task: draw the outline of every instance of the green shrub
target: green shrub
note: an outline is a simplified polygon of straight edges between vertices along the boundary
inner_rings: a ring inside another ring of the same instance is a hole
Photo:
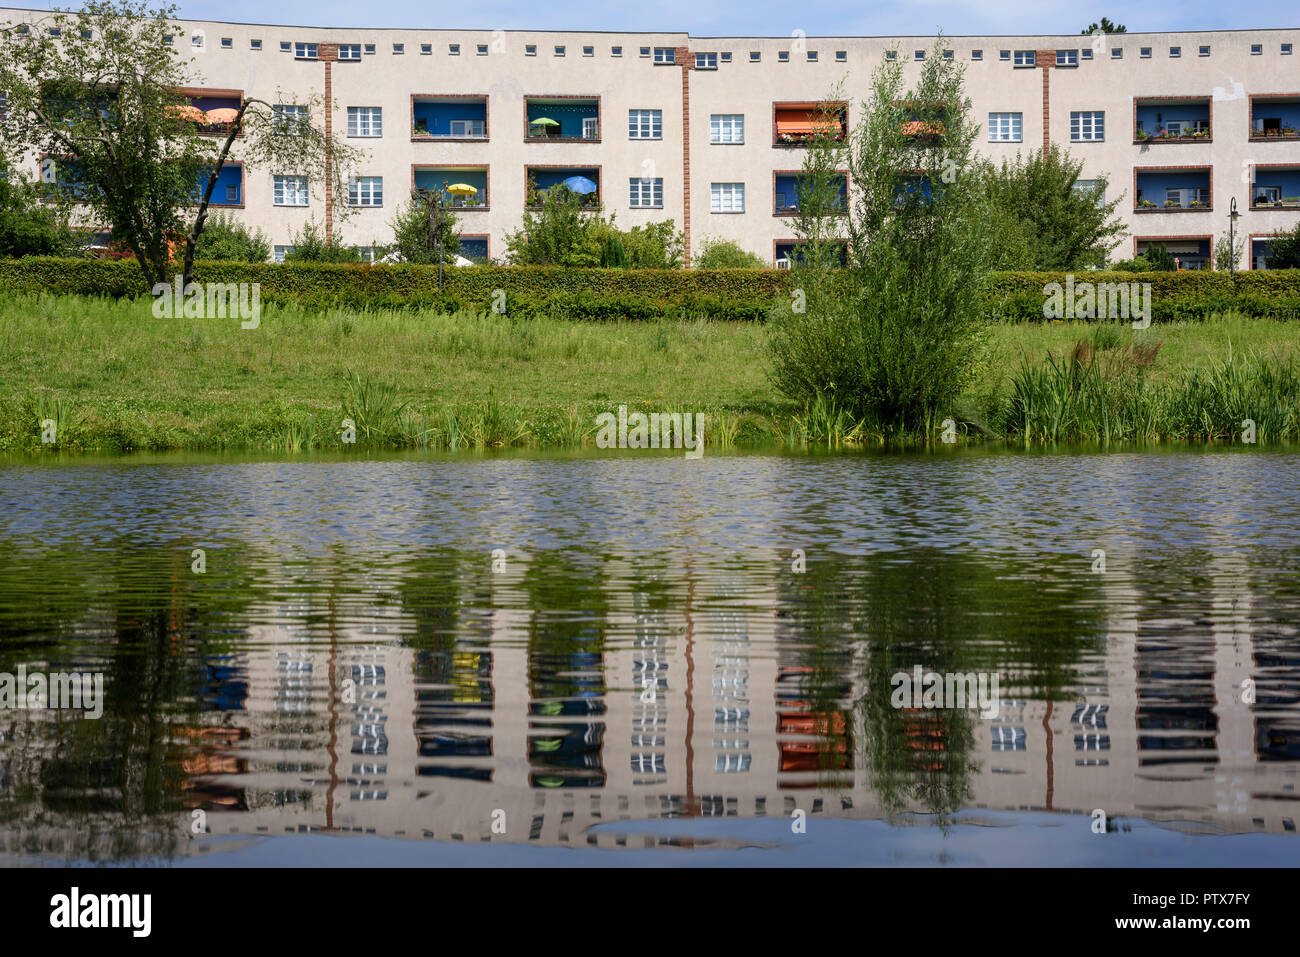
[[[292,248],[285,255],[285,262],[340,263],[360,263],[362,259],[361,252],[353,247],[344,245],[340,237],[334,236],[326,237],[314,223],[310,221],[303,226],[301,231],[291,237]]]
[[[251,232],[241,223],[235,221],[222,214],[218,214],[206,224],[195,247],[195,260],[265,263],[271,257],[271,244],[262,231]]]
[[[703,239],[700,253],[694,262],[694,268],[701,270],[730,269],[762,269],[768,266],[761,257],[744,249],[737,242],[714,237]]]

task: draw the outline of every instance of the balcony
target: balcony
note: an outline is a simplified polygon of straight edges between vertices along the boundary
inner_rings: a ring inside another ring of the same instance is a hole
[[[1292,96],[1257,95],[1251,97],[1251,126],[1249,142],[1293,141],[1300,138],[1300,97]]]
[[[1198,270],[1211,268],[1211,237],[1175,237],[1163,238],[1159,237],[1135,238],[1135,253],[1140,256],[1150,251],[1153,246],[1163,246],[1166,251],[1177,260],[1177,265],[1184,270]]]
[[[488,210],[490,204],[489,187],[489,167],[485,165],[466,165],[456,166],[446,165],[430,166],[417,164],[412,167],[412,185],[415,190],[429,190],[441,196],[444,205],[455,210],[474,211]],[[475,191],[471,194],[463,189],[448,190],[451,186],[460,187],[469,186]]]
[[[1254,177],[1251,186],[1251,209],[1300,209],[1300,165],[1260,164],[1254,167]]]
[[[779,240],[774,243],[774,264],[777,269],[791,269],[793,264],[803,262],[803,244],[798,240]],[[846,240],[827,240],[828,243],[836,245],[840,266],[847,265],[848,245]]]
[[[539,96],[525,96],[525,141],[531,143],[543,142],[558,143],[600,143],[600,97],[562,96],[553,97]]]
[[[231,124],[243,102],[243,92],[236,90],[208,90],[201,88],[192,88],[181,91],[188,99],[188,105],[169,109],[183,122],[195,123],[198,132],[203,135],[226,136],[230,132]]]
[[[1161,169],[1135,170],[1135,213],[1149,213],[1204,212],[1212,210],[1212,170],[1208,167],[1201,169]]]
[[[459,244],[458,255],[480,264],[489,262],[489,237],[485,235],[474,235],[461,233],[459,237]]]
[[[827,136],[836,140],[843,140],[847,134],[847,105],[842,103],[829,104],[810,102],[774,102],[773,107],[773,145],[777,147],[803,147],[818,136]]]
[[[929,206],[942,198],[943,192],[942,187],[935,187],[927,174],[917,171],[899,171],[896,176],[894,190],[894,208],[901,211],[911,203],[921,206]]]
[[[1135,100],[1134,125],[1134,143],[1142,145],[1206,142],[1212,142],[1211,117],[1211,99],[1207,97],[1191,98],[1151,98]]]
[[[70,156],[40,155],[39,160],[40,181],[43,185],[45,200],[61,199],[79,202],[86,200],[90,193],[90,187],[84,180],[84,169],[76,158]]]
[[[810,186],[808,176],[798,171],[775,171],[774,176],[774,216],[794,216],[799,214],[802,203],[806,203]],[[837,189],[838,208],[842,213],[847,207],[847,173],[842,171],[835,176]]]
[[[1265,270],[1269,268],[1268,262],[1270,255],[1270,242],[1268,238],[1252,238],[1250,252],[1250,269],[1255,270]]]
[[[929,102],[914,100],[894,101],[894,105],[903,113],[900,131],[911,146],[932,146],[941,143],[949,121],[947,106],[943,101]]]
[[[543,198],[550,189],[563,186],[578,196],[582,205],[597,209],[601,204],[601,169],[597,166],[525,166],[526,195],[525,204],[527,208],[536,209],[541,207]],[[581,182],[585,179],[594,189]]]
[[[488,99],[487,95],[441,96],[413,95],[411,100],[412,120],[412,141],[486,141],[488,137]]]
[[[210,207],[240,207],[244,206],[243,187],[243,165],[236,163],[228,163],[222,167],[210,199]],[[208,173],[200,173],[196,187],[194,202],[199,203],[206,188]]]

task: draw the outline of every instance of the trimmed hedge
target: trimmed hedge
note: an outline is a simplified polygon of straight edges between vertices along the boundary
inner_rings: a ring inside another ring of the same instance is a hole
[[[370,308],[426,308],[490,310],[496,290],[505,290],[507,312],[518,317],[544,313],[583,319],[653,318],[686,314],[721,319],[761,320],[775,301],[788,296],[793,274],[778,270],[621,270],[551,267],[447,267],[442,294],[437,287],[436,266],[295,263],[266,264],[202,261],[194,265],[195,282],[258,283],[263,303]],[[1074,274],[1075,283],[1150,282],[1153,322],[1201,318],[1214,312],[1233,310],[1257,317],[1300,318],[1300,270],[1237,272],[1196,271],[1139,273],[1083,272]],[[0,262],[0,293],[41,293],[133,297],[149,293],[135,261],[33,257]],[[1006,272],[992,274],[987,298],[990,319],[1042,320],[1046,284],[1065,281],[1064,273]]]
[[[1223,271],[1148,272],[1143,273],[1099,272],[1073,273],[1076,290],[1080,283],[1150,283],[1151,321],[1162,322],[1203,318],[1214,312],[1234,311],[1255,317],[1300,319],[1300,270],[1238,272],[1233,276]],[[1044,320],[1044,286],[1053,281],[1065,285],[1065,273],[1002,272],[993,274],[988,300],[992,315],[1007,320]]]

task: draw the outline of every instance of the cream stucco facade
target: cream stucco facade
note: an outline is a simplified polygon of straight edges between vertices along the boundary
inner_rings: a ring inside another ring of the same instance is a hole
[[[459,211],[460,230],[493,259],[505,254],[505,236],[521,224],[528,168],[575,170],[598,181],[603,205],[624,226],[670,219],[687,231],[693,253],[707,236],[726,237],[773,261],[778,242],[794,238],[791,217],[776,214],[776,174],[801,168],[803,149],[774,144],[778,104],[812,104],[843,80],[850,129],[857,123],[874,67],[893,49],[915,78],[919,50],[933,56],[934,37],[694,37],[684,34],[327,28],[182,21],[186,34],[175,41],[193,55],[195,88],[240,93],[287,104],[325,95],[328,75],[336,130],[347,131],[349,107],[381,107],[382,136],[352,140],[370,154],[355,174],[382,178],[382,206],[357,209],[335,227],[350,245],[385,244],[394,210],[408,195],[420,167],[448,167],[482,177],[481,205]],[[1144,240],[1169,240],[1195,266],[1214,239],[1227,232],[1230,200],[1239,203],[1238,235],[1259,238],[1300,222],[1300,203],[1251,208],[1252,187],[1263,169],[1287,199],[1300,193],[1300,136],[1282,134],[1300,107],[1300,29],[1155,34],[951,37],[943,44],[964,68],[974,118],[984,126],[978,149],[995,160],[1048,145],[1082,158],[1086,179],[1107,178],[1109,199],[1124,194],[1119,210],[1129,232],[1114,258],[1129,258]],[[284,247],[308,219],[324,222],[323,200],[317,192],[306,207],[275,205],[272,169],[248,169],[231,213]],[[528,97],[594,106],[598,122],[588,135],[545,141],[528,136]],[[414,105],[419,99],[483,103],[483,127],[463,136],[416,136]],[[1160,112],[1203,117],[1197,137],[1136,142],[1139,107]],[[714,211],[713,183],[744,183],[744,212]],[[744,116],[743,143],[712,143],[713,115]],[[633,208],[630,179],[662,180],[662,206]],[[1019,114],[1019,140],[990,143],[989,113]],[[1102,113],[1105,130],[1094,140],[1071,139],[1074,112]],[[631,110],[659,110],[659,138],[630,137]],[[1165,208],[1171,186],[1192,188],[1181,206]],[[6,11],[0,18],[40,21],[40,11]],[[1156,206],[1135,210],[1136,193],[1144,184]],[[336,59],[336,46],[361,48],[356,59]]]

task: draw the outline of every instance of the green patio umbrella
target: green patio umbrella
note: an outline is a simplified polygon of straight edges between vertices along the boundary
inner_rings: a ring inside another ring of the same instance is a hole
[[[548,128],[558,128],[561,124],[557,121],[548,117],[540,117],[531,121],[529,125],[530,131],[530,135],[539,136],[550,136]]]

